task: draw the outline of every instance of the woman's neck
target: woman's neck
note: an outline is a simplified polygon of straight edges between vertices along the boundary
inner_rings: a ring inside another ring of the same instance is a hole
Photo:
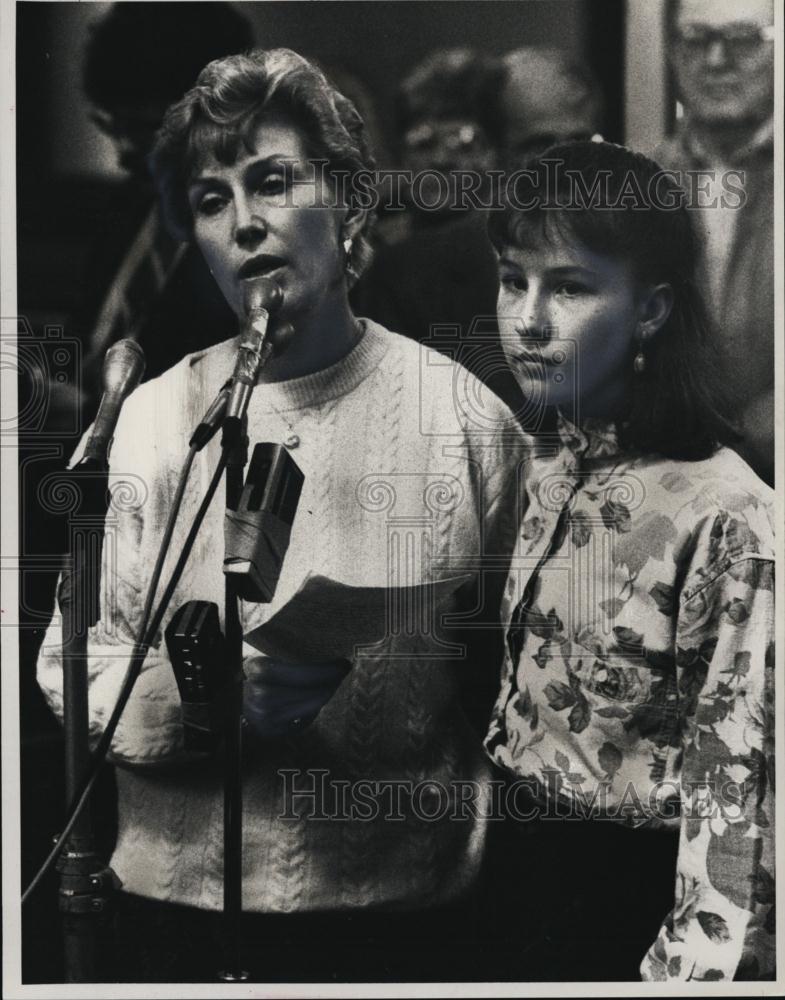
[[[361,327],[351,312],[345,292],[341,295],[323,303],[318,311],[305,316],[292,318],[293,334],[278,356],[274,356],[264,368],[260,377],[259,382],[276,382],[285,381],[317,373],[339,362],[354,348],[362,334]]]

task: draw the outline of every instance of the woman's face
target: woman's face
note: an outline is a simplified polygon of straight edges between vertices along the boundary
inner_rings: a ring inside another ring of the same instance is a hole
[[[242,143],[235,163],[224,165],[211,156],[201,164],[188,186],[188,195],[194,222],[194,237],[217,283],[233,311],[242,319],[245,280],[265,274],[277,281],[284,295],[280,317],[293,321],[318,311],[327,297],[345,289],[341,224],[347,212],[331,206],[331,195],[319,169],[308,161],[301,132],[282,117],[268,116],[257,127],[253,136],[253,152],[248,153]]]
[[[535,407],[558,406],[567,416],[611,416],[630,391],[636,332],[641,311],[641,301],[631,267],[625,260],[600,254],[556,236],[552,242],[538,236],[529,249],[506,245],[500,257],[499,328],[506,359],[528,402]]]

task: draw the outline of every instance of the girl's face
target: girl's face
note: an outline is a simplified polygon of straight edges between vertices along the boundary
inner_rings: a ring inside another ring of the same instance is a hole
[[[628,396],[632,384],[636,334],[646,306],[628,261],[597,253],[576,242],[568,243],[556,233],[551,241],[537,236],[528,249],[507,245],[500,256],[499,328],[506,359],[527,400],[535,407],[558,406],[569,417],[614,416]]]
[[[318,171],[308,162],[301,133],[283,117],[268,116],[257,126],[253,139],[253,152],[247,153],[242,143],[235,163],[225,166],[211,156],[198,169],[187,190],[194,221],[194,238],[230,307],[242,319],[245,279],[266,275],[276,280],[285,296],[279,317],[294,322],[321,309],[326,297],[345,287],[341,226],[347,211],[332,207],[331,196]]]

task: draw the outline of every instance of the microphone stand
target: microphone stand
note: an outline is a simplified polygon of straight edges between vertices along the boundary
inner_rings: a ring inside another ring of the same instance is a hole
[[[66,476],[66,490],[80,499],[72,525],[62,581],[58,590],[58,604],[62,618],[62,641],[66,799],[71,807],[86,780],[90,759],[87,669],[87,630],[100,619],[100,575],[106,516],[109,505],[107,452],[124,399],[138,385],[144,370],[144,353],[137,343],[128,339],[117,342],[106,354],[103,371],[104,392],[82,459]],[[97,920],[107,907],[112,890],[121,884],[114,873],[97,857],[89,809],[85,808],[73,827],[57,865],[60,872],[59,907],[63,915],[66,982],[95,982],[97,963]]]
[[[225,646],[228,675],[224,712],[224,884],[222,940],[223,966],[218,975],[221,980],[228,982],[248,981],[249,973],[242,968],[240,953],[240,926],[242,914],[242,773],[243,634],[239,611],[239,599],[236,580],[228,573],[225,579]],[[239,507],[243,486],[243,475],[248,455],[247,421],[244,416],[241,422],[226,422],[222,446],[228,454],[225,476],[227,509],[235,510]]]
[[[100,568],[108,502],[108,472],[105,464],[93,459],[85,459],[67,474],[67,481],[81,498],[77,516],[72,520],[68,554],[64,558],[63,574],[57,597],[62,620],[63,712],[65,751],[65,783],[66,801],[72,804],[84,781],[90,763],[87,668],[87,632],[100,618]],[[56,867],[60,873],[59,906],[63,920],[65,981],[82,983],[97,982],[97,935],[99,921],[108,908],[113,891],[121,886],[118,877],[96,854],[92,820],[88,803],[75,824]]]
[[[236,584],[228,574],[225,583],[225,652],[228,674],[224,713],[224,888],[222,937],[223,967],[218,974],[221,980],[229,982],[247,981],[250,974],[240,966],[240,925],[242,913],[242,776],[243,634],[239,611],[239,593]],[[263,277],[246,284],[244,295],[245,320],[234,373],[223,419],[222,454],[225,461],[226,509],[237,510],[241,502],[244,470],[247,460],[247,408],[260,371],[272,352],[272,343],[266,339],[270,313],[280,307],[282,296],[279,286],[271,279]]]

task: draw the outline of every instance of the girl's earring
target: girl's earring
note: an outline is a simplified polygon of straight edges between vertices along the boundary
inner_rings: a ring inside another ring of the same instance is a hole
[[[646,339],[646,333],[645,329],[642,325],[638,330],[638,336],[637,341],[638,345],[638,349],[633,362],[633,367],[635,374],[641,375],[646,370],[646,358],[643,349]]]
[[[634,372],[637,374],[642,374],[646,368],[646,358],[642,350],[642,344],[635,356],[633,364]]]

